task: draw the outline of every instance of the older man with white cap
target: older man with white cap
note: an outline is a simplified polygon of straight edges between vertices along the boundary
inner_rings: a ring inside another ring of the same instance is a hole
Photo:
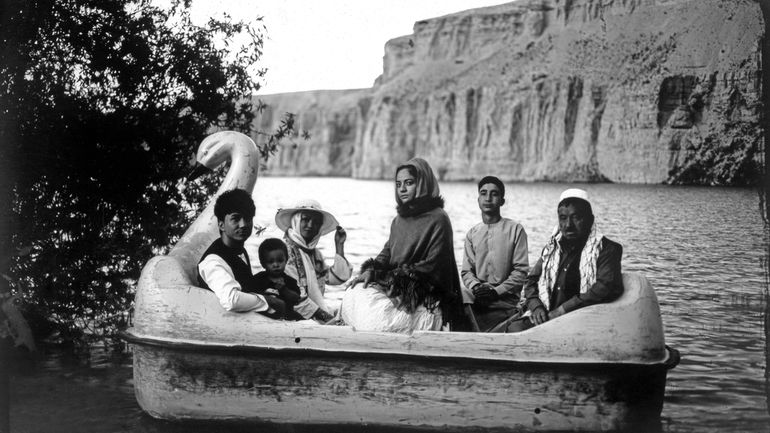
[[[544,248],[538,261],[529,273],[523,289],[528,316],[523,318],[512,318],[496,328],[493,332],[519,332],[585,306],[612,301],[622,294],[621,260],[622,246],[602,235],[597,228],[587,192],[581,189],[566,189],[560,196],[557,208],[558,225]]]

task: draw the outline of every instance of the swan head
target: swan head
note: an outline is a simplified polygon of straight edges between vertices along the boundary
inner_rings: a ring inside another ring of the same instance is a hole
[[[249,137],[241,133],[233,131],[221,131],[210,135],[201,142],[196,155],[196,164],[192,171],[187,177],[188,181],[196,178],[212,171],[222,164],[231,159],[234,154],[241,148],[248,151],[257,149],[255,145]]]

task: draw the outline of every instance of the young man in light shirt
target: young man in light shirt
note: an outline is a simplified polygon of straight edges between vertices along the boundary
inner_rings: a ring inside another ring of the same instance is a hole
[[[241,189],[234,189],[225,192],[217,198],[214,209],[221,237],[214,241],[204,253],[198,265],[199,282],[201,286],[213,291],[224,309],[235,312],[257,312],[272,318],[279,318],[283,316],[284,311],[279,311],[280,305],[273,305],[262,295],[242,291],[252,277],[250,261],[244,246],[245,242],[252,234],[255,205],[249,193]]]
[[[466,303],[472,302],[472,310],[480,331],[487,332],[506,319],[519,312],[518,307],[521,297],[521,291],[529,270],[527,234],[519,222],[501,216],[500,207],[505,204],[505,186],[499,178],[492,176],[486,176],[478,182],[478,204],[481,211],[482,222],[470,229],[465,238],[464,258],[461,274],[464,287],[464,298]]]

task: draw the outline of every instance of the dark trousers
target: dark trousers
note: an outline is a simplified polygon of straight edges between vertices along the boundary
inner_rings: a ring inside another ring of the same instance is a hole
[[[520,314],[515,316],[511,317],[492,328],[489,332],[500,333],[514,333],[523,331],[531,328],[535,326],[530,317],[520,317]]]
[[[491,332],[497,325],[513,316],[518,316],[519,310],[517,306],[518,300],[514,298],[512,299],[501,299],[492,303],[487,306],[472,305],[472,309],[477,322],[480,332]]]

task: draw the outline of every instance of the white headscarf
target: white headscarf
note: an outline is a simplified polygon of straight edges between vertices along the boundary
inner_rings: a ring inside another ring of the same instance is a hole
[[[321,236],[321,231],[309,242],[306,242],[299,232],[302,211],[298,211],[291,217],[291,226],[287,230],[287,236],[301,248],[296,249],[302,260],[306,278],[307,292],[307,296],[317,305],[322,309],[326,311],[330,311],[327,307],[324,298],[324,284],[319,284],[316,269],[317,258],[321,255],[315,248]],[[321,258],[321,266],[324,266],[322,256]]]

